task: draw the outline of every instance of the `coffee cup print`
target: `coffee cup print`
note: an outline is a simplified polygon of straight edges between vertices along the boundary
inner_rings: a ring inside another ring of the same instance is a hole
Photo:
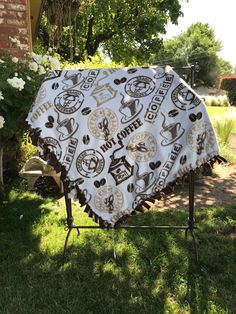
[[[161,142],[162,147],[163,146],[167,146],[173,143],[182,136],[185,130],[181,127],[181,123],[180,122],[174,123],[166,124],[166,118],[163,113],[161,113],[164,118],[162,125],[162,129],[160,133],[160,135],[164,138]]]
[[[78,127],[78,123],[76,123],[74,118],[67,118],[62,121],[58,123],[57,130],[60,134],[59,136],[59,140],[62,141],[67,139],[71,136],[77,131]]]
[[[136,162],[137,167],[136,174],[136,179],[135,183],[137,187],[135,191],[137,193],[141,193],[147,190],[148,189],[153,185],[154,181],[152,180],[154,176],[154,173],[152,172],[144,172],[140,174],[139,171],[139,166]]]
[[[123,115],[121,119],[121,123],[126,123],[130,121],[136,117],[140,112],[142,110],[143,106],[138,99],[133,99],[126,101],[125,102],[124,97],[121,93],[122,96],[121,105],[119,109],[119,112]]]
[[[63,89],[65,90],[73,88],[81,83],[84,79],[82,76],[82,74],[78,72],[73,73],[73,71],[71,74],[71,71],[67,71],[65,74],[64,79],[62,81],[64,85]]]

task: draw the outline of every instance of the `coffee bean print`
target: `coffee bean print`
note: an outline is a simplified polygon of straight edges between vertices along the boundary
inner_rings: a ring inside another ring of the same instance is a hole
[[[156,163],[152,162],[149,163],[149,167],[153,170],[158,169],[156,168],[160,167],[161,163],[161,161],[157,161]]]
[[[115,79],[114,82],[117,86],[118,85],[120,84],[120,80],[119,79]]]
[[[125,78],[124,76],[122,79],[121,77],[120,83],[125,83],[127,80],[126,76]]]
[[[100,186],[101,186],[105,185],[106,181],[105,177],[104,179],[103,177],[100,181]]]
[[[150,162],[149,165],[149,166],[153,171],[155,168],[155,163],[154,162]]]
[[[174,109],[168,112],[168,114],[169,117],[174,117],[178,115],[179,113],[180,112],[176,109]]]
[[[49,128],[53,128],[53,124],[50,122],[46,122],[45,125],[45,127]]]
[[[189,115],[189,118],[191,122],[195,122],[197,118],[197,116],[196,115],[192,113],[192,114]]]
[[[48,120],[51,124],[52,122],[53,124],[54,120],[53,116],[48,116]]]
[[[89,135],[84,135],[83,138],[83,143],[86,145],[88,145],[90,141],[90,139]]]
[[[83,108],[81,112],[83,116],[84,115],[88,115],[91,111],[91,108],[90,107],[86,107],[84,108]]]
[[[59,85],[59,83],[55,82],[57,83],[53,83],[51,87],[52,87],[53,91],[54,90],[58,89]]]
[[[128,184],[127,189],[128,192],[132,193],[134,190],[134,185],[135,184],[132,183]]]
[[[132,74],[136,72],[138,70],[136,68],[133,68],[129,69],[126,71],[130,74]]]
[[[49,128],[53,128],[54,118],[52,116],[48,116],[48,122],[45,123],[45,127]]]
[[[197,118],[199,121],[202,117],[202,112],[198,112],[197,114]]]
[[[182,155],[184,156],[181,156],[180,160],[180,164],[183,165],[185,164],[187,160],[187,156],[186,155]]]
[[[94,186],[97,188],[101,187],[100,186],[100,182],[97,180],[95,181],[94,182]]]

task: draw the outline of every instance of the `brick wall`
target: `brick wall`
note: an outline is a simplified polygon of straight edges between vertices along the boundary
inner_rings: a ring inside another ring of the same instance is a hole
[[[23,57],[24,53],[32,50],[31,33],[30,23],[30,19],[29,0],[0,0],[0,50],[8,50],[14,56],[19,57]],[[13,47],[9,39],[9,36],[15,38],[16,38],[20,41],[22,45],[22,49],[17,47]]]

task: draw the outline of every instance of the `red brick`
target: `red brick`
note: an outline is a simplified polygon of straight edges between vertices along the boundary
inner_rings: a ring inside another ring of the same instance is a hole
[[[28,29],[26,28],[18,28],[18,30],[19,34],[23,36],[27,36],[28,32]]]
[[[9,3],[8,2],[7,7],[9,10],[20,11],[26,11],[26,5],[22,4]]]
[[[0,0],[0,3],[9,3],[22,4],[26,4],[26,0]]]
[[[5,50],[9,51],[12,55],[20,58],[24,57],[25,53],[30,50],[30,36],[28,28],[28,13],[27,0],[0,0],[0,50]],[[9,36],[16,38],[20,41],[23,46],[21,51],[18,47],[13,47],[11,42]]]
[[[0,48],[2,49],[3,48],[4,49],[12,47],[11,46],[10,41],[5,41],[0,43]]]
[[[3,10],[1,11],[0,12],[0,17],[11,18],[17,18],[17,12],[13,11],[8,11],[10,10],[5,11],[7,10]]]
[[[26,26],[27,23],[26,20],[9,19],[8,19],[6,21],[8,25],[13,25],[19,27]]]
[[[11,35],[11,38],[14,33],[16,35],[17,34],[17,30],[16,27],[10,27],[9,25],[5,26],[7,25],[1,25],[0,27],[0,31],[1,33],[5,33]]]
[[[8,40],[9,39],[9,35],[6,33],[0,33],[0,41],[4,40],[4,39]]]
[[[18,18],[26,20],[27,17],[26,12],[16,12],[16,15]]]

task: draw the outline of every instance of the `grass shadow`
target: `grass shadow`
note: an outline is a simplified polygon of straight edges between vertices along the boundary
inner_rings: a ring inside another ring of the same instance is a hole
[[[196,214],[199,228],[197,235],[199,243],[200,266],[196,267],[194,263],[191,240],[185,240],[183,231],[143,231],[124,229],[114,230],[82,230],[79,237],[74,230],[71,235],[66,263],[62,264],[62,252],[66,234],[63,223],[65,210],[63,206],[58,209],[59,213],[55,212],[55,204],[38,196],[15,194],[8,203],[1,206],[1,219],[2,225],[0,242],[2,248],[0,252],[1,262],[0,267],[1,274],[0,281],[2,289],[0,300],[0,308],[3,313],[135,313],[221,313],[235,313],[236,305],[233,297],[235,290],[235,240],[224,235],[221,231],[228,230],[235,220],[235,208],[219,208],[199,210]],[[171,210],[164,212],[151,211],[130,218],[129,224],[162,225],[183,225],[187,221],[188,213],[182,210]],[[87,216],[75,210],[75,218],[80,218],[82,222],[91,223]],[[114,260],[114,250],[116,255]]]

